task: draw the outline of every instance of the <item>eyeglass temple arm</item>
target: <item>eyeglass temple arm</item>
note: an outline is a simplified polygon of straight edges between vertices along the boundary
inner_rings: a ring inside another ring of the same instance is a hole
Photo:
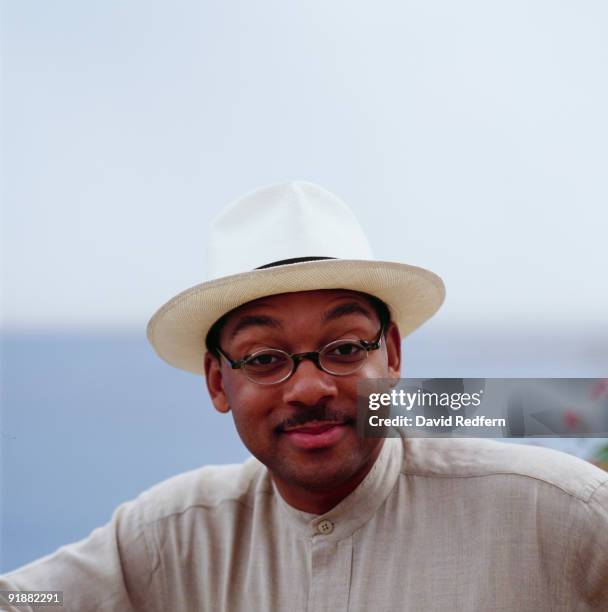
[[[244,362],[244,360],[238,361],[236,362],[231,359],[218,345],[216,349],[220,355],[224,357],[228,362],[230,365],[232,369],[237,369],[241,368]]]
[[[366,349],[367,351],[374,350],[379,348],[382,336],[384,332],[385,328],[384,324],[383,324],[377,337],[374,341],[370,342],[364,340],[360,340],[360,341]]]

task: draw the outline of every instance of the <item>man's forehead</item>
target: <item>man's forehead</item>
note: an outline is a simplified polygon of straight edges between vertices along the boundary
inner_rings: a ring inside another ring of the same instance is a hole
[[[285,293],[256,299],[241,306],[226,315],[221,326],[222,335],[227,334],[227,338],[233,338],[241,331],[246,328],[257,327],[273,328],[281,330],[289,323],[293,316],[307,314],[315,311],[319,316],[320,325],[347,315],[356,313],[376,322],[377,318],[377,313],[370,300],[370,296],[356,291],[337,289],[308,291]]]
[[[254,328],[276,329],[282,333],[293,324],[300,327],[312,330],[312,326],[320,326],[319,330],[329,326],[333,321],[343,319],[353,321],[350,317],[355,316],[362,320],[369,320],[376,326],[379,322],[386,326],[390,320],[390,312],[385,304],[378,298],[367,293],[345,289],[322,289],[316,290],[278,294],[253,300],[227,313],[213,325],[206,338],[207,349],[216,352],[216,347],[231,339],[244,330]]]

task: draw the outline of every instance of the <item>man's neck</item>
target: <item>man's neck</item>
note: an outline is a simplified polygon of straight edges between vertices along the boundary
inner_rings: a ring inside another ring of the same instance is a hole
[[[384,445],[380,444],[374,451],[370,459],[353,477],[342,483],[324,490],[311,490],[292,483],[288,483],[279,478],[271,472],[272,479],[285,502],[294,508],[303,512],[320,515],[325,513],[333,508],[357,488],[367,475],[375,463]]]

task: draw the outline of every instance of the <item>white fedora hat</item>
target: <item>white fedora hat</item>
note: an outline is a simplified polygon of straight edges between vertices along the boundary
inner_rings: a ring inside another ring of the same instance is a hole
[[[207,280],[180,293],[157,310],[148,323],[147,336],[157,354],[168,363],[183,370],[204,375],[203,362],[206,350],[205,339],[212,325],[227,312],[252,300],[271,295],[299,291],[326,289],[348,289],[373,295],[385,302],[403,338],[435,313],[443,302],[445,294],[444,284],[437,275],[425,269],[401,263],[374,260],[369,244],[354,214],[338,197],[317,185],[301,180],[259,188],[241,197],[222,210],[212,223],[207,244]]]

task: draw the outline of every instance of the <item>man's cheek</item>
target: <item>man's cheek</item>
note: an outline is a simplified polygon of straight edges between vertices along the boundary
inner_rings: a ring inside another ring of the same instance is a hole
[[[224,384],[224,391],[229,404],[232,410],[240,410],[244,409],[248,410],[253,404],[252,394],[250,389],[240,381],[235,381],[231,379]]]
[[[369,360],[364,366],[361,371],[361,378],[384,378],[388,377],[388,366],[385,360],[374,361]]]

